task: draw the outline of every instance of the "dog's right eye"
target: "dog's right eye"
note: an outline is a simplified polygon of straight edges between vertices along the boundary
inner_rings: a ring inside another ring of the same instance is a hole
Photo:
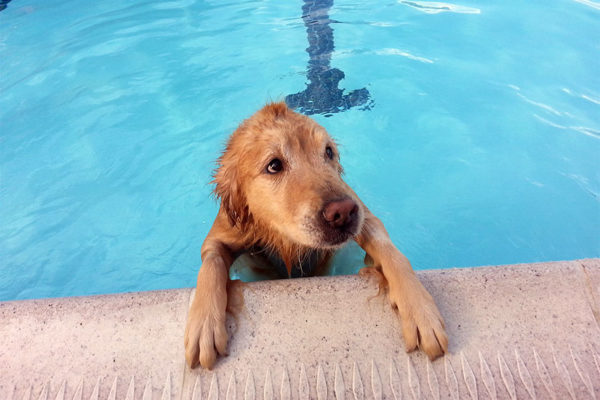
[[[269,163],[267,167],[267,172],[270,174],[275,174],[279,172],[283,169],[283,165],[280,159],[274,159],[269,162]]]

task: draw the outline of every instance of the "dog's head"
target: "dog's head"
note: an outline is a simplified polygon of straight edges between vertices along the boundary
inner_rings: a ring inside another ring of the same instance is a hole
[[[336,145],[324,128],[308,117],[294,112],[283,103],[274,103],[266,106],[241,124],[229,139],[226,149],[218,161],[218,167],[215,173],[216,193],[221,200],[222,211],[226,213],[232,225],[236,225],[243,230],[266,230],[293,243],[310,248],[336,248],[358,233],[364,220],[364,212],[357,197],[341,178],[342,170]],[[263,237],[267,234],[259,232]]]

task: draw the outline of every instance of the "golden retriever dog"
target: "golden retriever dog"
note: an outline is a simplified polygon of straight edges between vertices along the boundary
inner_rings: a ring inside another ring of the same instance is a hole
[[[336,145],[325,129],[308,117],[294,112],[283,103],[273,103],[267,105],[241,124],[230,137],[214,175],[215,192],[220,201],[219,212],[201,248],[202,265],[197,278],[197,287],[187,320],[184,343],[187,363],[193,368],[199,363],[202,367],[212,368],[218,355],[226,354],[228,335],[226,328],[226,312],[228,297],[229,268],[236,257],[249,249],[261,248],[282,261],[289,275],[304,260],[317,258],[324,259],[351,239],[361,246],[384,277],[389,300],[400,316],[407,352],[420,348],[433,360],[447,352],[448,341],[443,320],[431,296],[420,282],[406,257],[393,245],[385,228],[342,179],[342,170]]]

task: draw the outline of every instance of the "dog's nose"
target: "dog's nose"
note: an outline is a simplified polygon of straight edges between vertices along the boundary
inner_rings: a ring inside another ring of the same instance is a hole
[[[352,199],[344,199],[330,202],[324,206],[323,213],[324,218],[333,228],[341,228],[349,225],[353,220],[358,212],[358,206]]]

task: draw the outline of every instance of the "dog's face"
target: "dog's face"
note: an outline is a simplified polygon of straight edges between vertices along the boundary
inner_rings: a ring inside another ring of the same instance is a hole
[[[221,198],[222,208],[228,215],[232,224],[238,224],[241,230],[253,225],[268,229],[294,243],[311,248],[337,248],[359,232],[364,218],[364,212],[357,197],[341,178],[342,170],[336,145],[324,129],[310,118],[293,112],[283,103],[274,103],[266,106],[240,125],[231,137],[215,174],[216,194]]]

